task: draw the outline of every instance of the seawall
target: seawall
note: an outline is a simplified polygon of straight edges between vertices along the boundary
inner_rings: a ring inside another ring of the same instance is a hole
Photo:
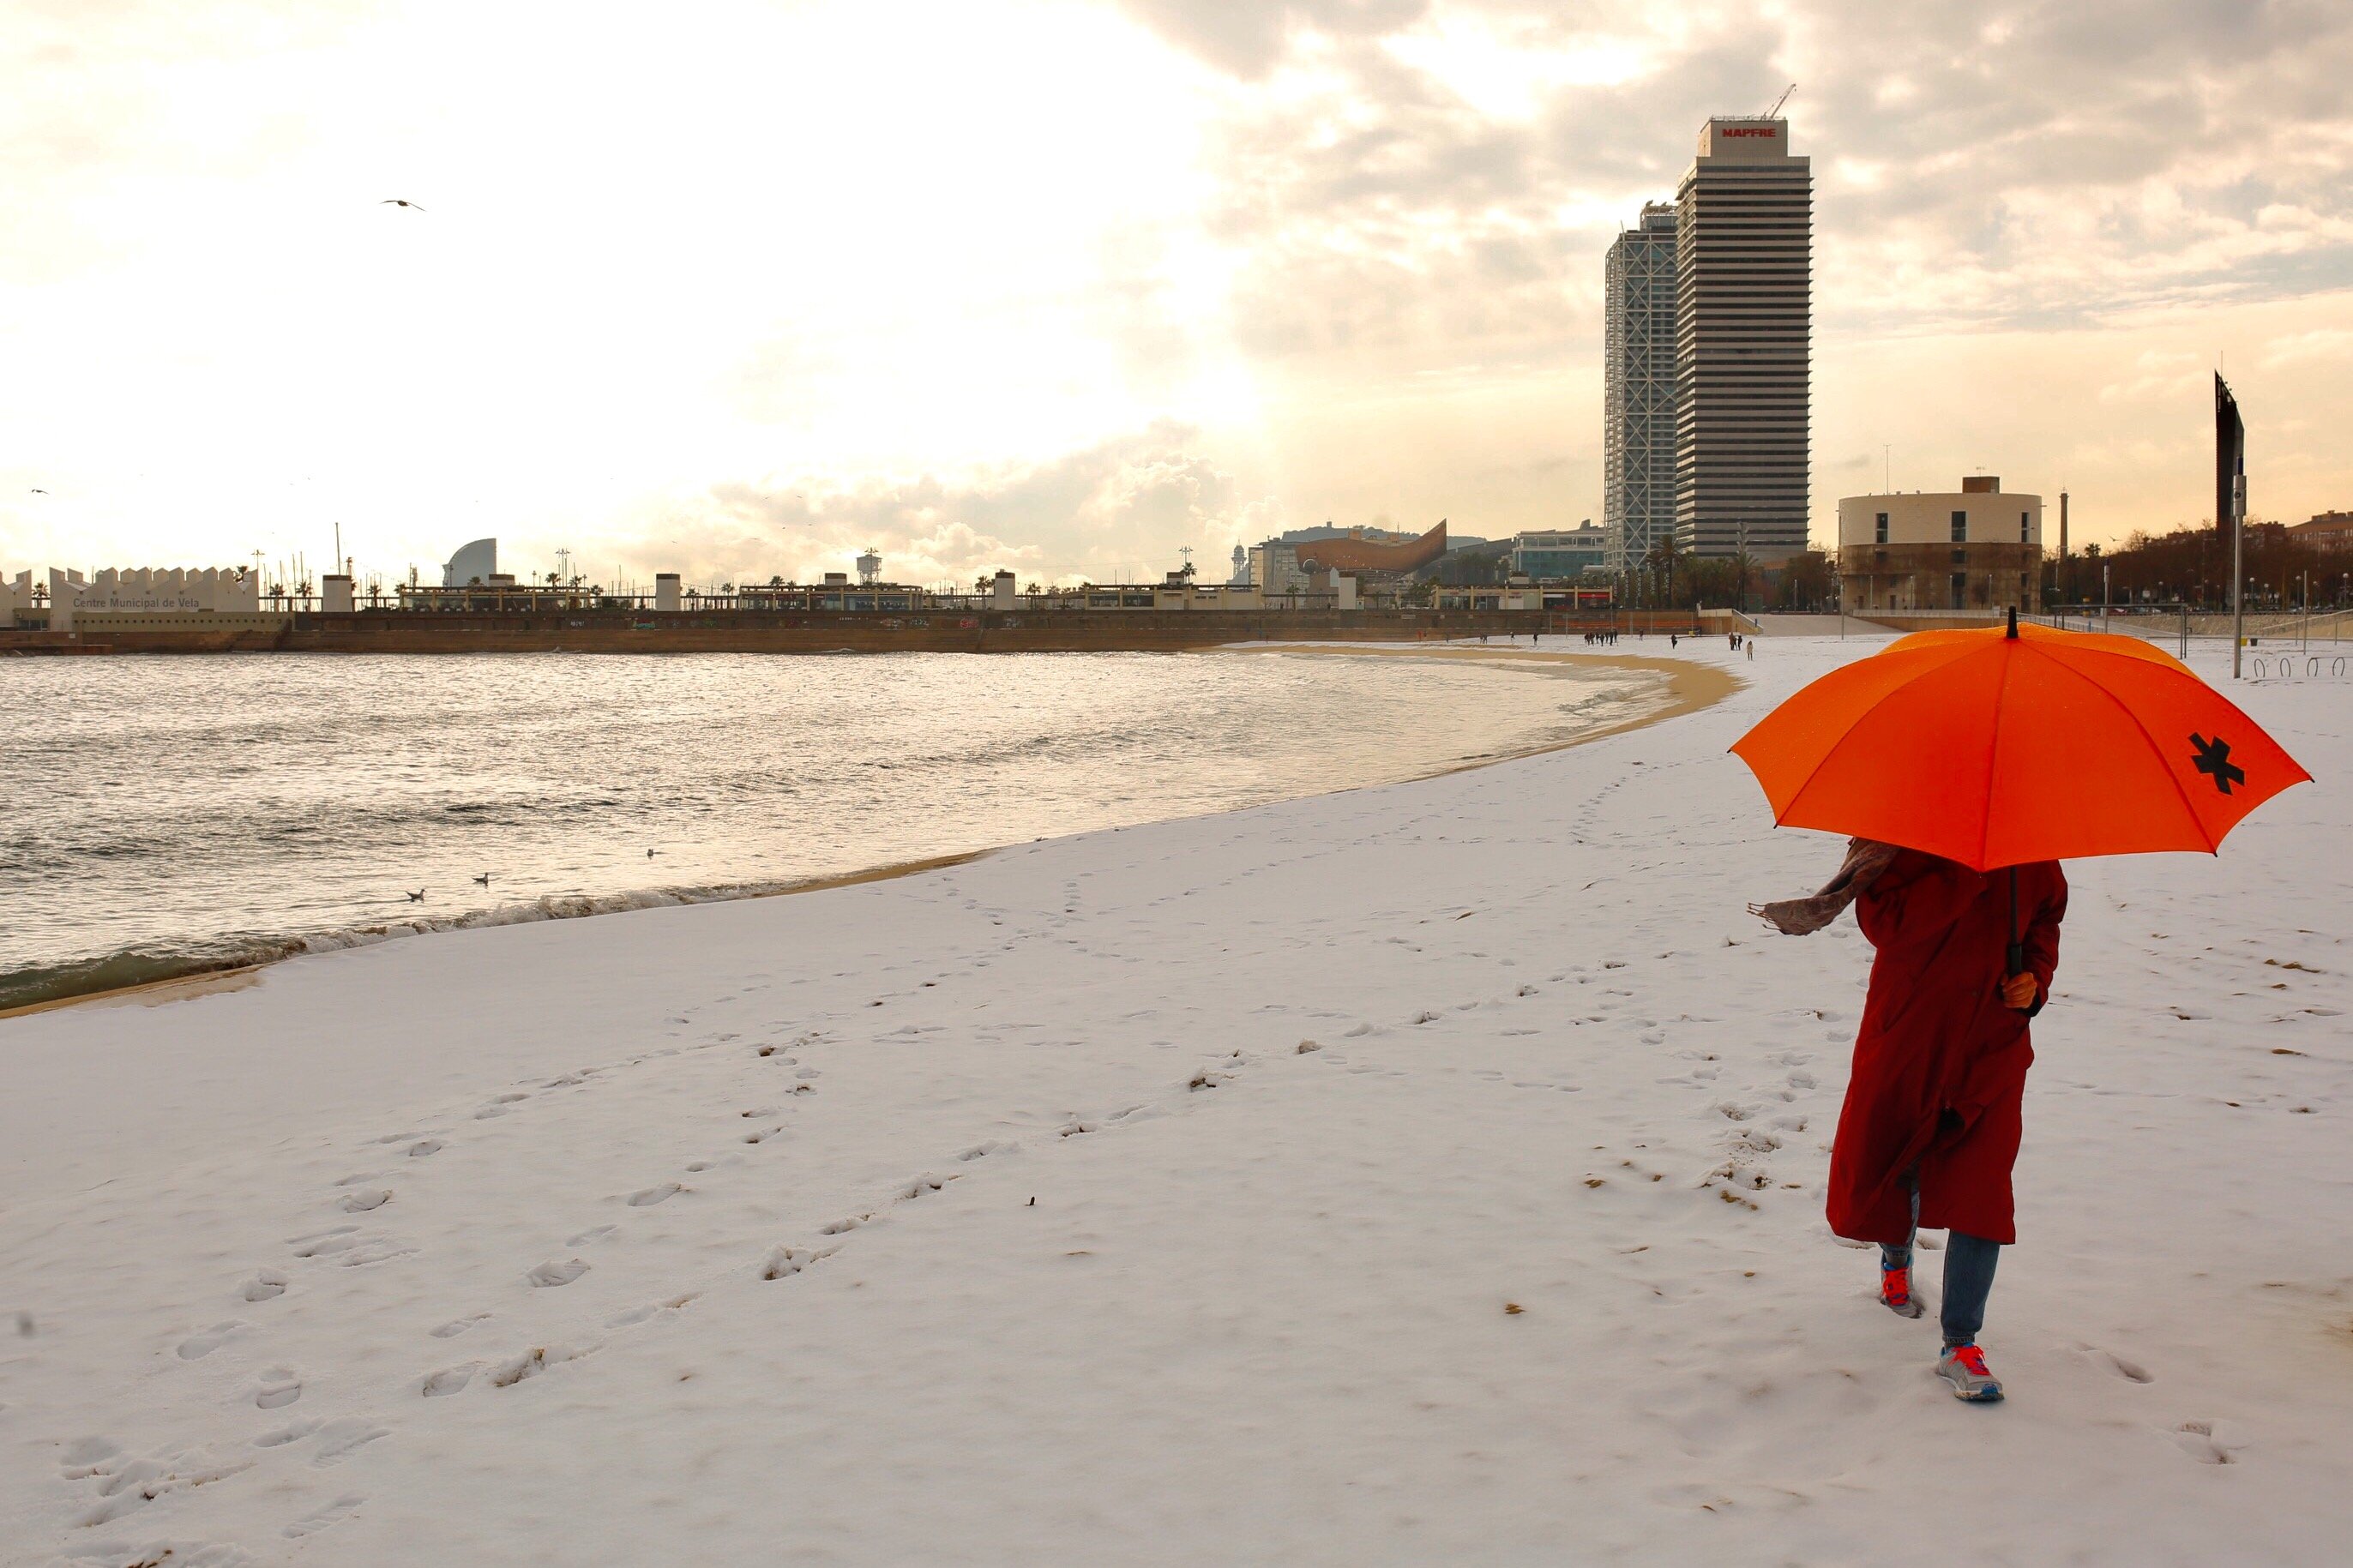
[[[1608,618],[1563,612],[1376,610],[927,612],[712,610],[672,612],[583,610],[540,613],[438,613],[388,610],[249,616],[83,617],[74,636],[121,653],[286,652],[396,654],[515,652],[649,653],[670,652],[818,653],[1184,651],[1247,641],[1398,642],[1606,628]]]

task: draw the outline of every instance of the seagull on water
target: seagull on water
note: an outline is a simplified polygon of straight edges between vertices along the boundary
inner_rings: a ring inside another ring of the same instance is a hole
[[[475,876],[472,879],[478,885],[488,887],[491,879],[491,874],[485,873]]]
[[[654,848],[648,848],[646,854],[649,858],[654,858],[657,852]]]
[[[409,892],[406,894],[407,900],[420,902],[424,901],[426,895],[425,890],[420,889]]]
[[[406,199],[396,198],[385,198],[378,205],[393,205],[418,212],[426,211],[420,205]]]

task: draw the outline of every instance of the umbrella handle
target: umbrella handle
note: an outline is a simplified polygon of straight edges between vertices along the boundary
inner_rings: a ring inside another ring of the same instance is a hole
[[[2024,972],[2023,944],[2019,936],[2017,910],[2017,868],[2013,866],[2009,868],[2009,942],[2007,952],[2007,975],[2012,978]]]

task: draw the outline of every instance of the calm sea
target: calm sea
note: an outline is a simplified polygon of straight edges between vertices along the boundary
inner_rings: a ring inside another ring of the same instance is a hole
[[[1434,658],[1233,652],[1191,655],[221,657],[0,659],[0,701],[14,717],[0,764],[0,1007],[430,929],[737,896],[886,864],[1416,776],[1567,740],[1662,701],[1656,679],[1622,670]]]

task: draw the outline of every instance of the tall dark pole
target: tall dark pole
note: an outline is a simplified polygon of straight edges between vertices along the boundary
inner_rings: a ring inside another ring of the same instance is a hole
[[[2069,493],[2063,489],[2061,499],[2060,538],[2058,585],[2059,596],[2063,604],[2067,603],[2070,573],[2069,537]]]
[[[2229,529],[2232,545],[2232,679],[2241,679],[2243,649],[2243,526],[2245,501],[2243,454],[2244,430],[2235,400],[2218,371],[2215,376],[2217,496],[2217,524]]]

